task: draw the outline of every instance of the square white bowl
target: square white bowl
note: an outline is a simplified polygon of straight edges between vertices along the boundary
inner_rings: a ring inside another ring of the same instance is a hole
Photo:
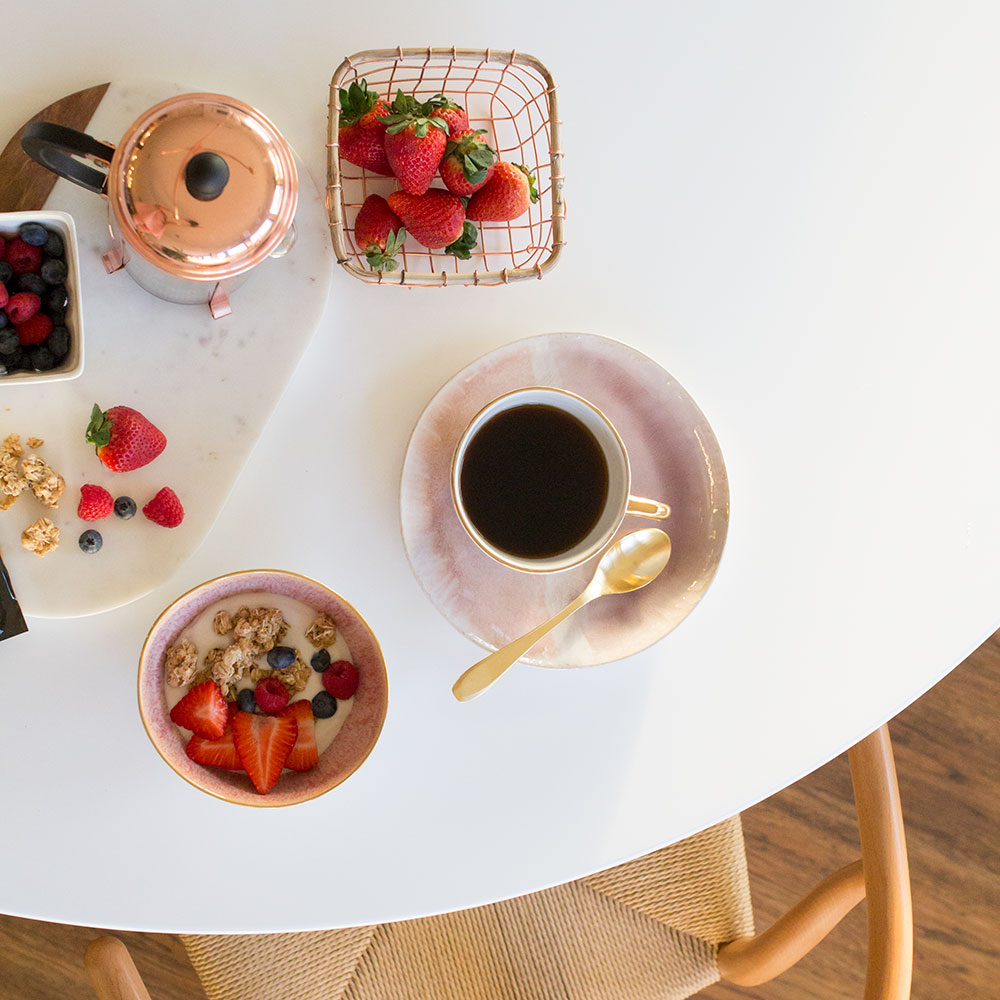
[[[24,370],[0,377],[0,386],[7,384],[28,384],[72,379],[81,376],[84,366],[83,327],[78,247],[75,225],[72,217],[67,212],[39,210],[32,211],[0,213],[0,236],[6,238],[16,234],[19,227],[26,222],[36,222],[58,233],[63,239],[67,269],[66,287],[69,299],[65,320],[65,324],[70,334],[70,348],[68,354],[59,365],[47,372]]]

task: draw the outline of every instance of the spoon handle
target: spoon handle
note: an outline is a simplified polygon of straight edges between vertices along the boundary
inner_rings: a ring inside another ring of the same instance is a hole
[[[588,587],[570,604],[551,618],[519,638],[487,656],[466,670],[453,685],[453,695],[460,701],[466,701],[475,697],[493,683],[514,663],[553,628],[598,595]]]

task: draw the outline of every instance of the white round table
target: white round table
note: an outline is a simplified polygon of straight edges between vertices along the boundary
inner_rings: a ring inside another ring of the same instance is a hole
[[[564,258],[546,279],[498,289],[407,290],[369,286],[338,272],[323,321],[217,522],[202,546],[158,591],[117,611],[79,620],[33,620],[30,634],[0,645],[1,911],[93,926],[212,933],[298,930],[385,921],[484,903],[569,880],[673,842],[751,805],[830,759],[901,710],[957,664],[1000,624],[997,300],[1000,143],[987,112],[1000,83],[995,51],[1000,9],[860,2],[837,5],[592,4],[534,8],[517,23],[494,24],[489,8],[458,7],[443,17],[413,3],[382,5],[376,17],[318,0],[219,6],[184,0],[160,7],[105,0],[100,14],[69,0],[18,7],[17,44],[5,46],[0,136],[52,99],[108,77],[182,79],[265,106],[322,184],[328,80],[344,55],[380,44],[518,47],[547,63],[561,89],[568,223]],[[475,703],[455,703],[450,684],[482,652],[439,617],[410,572],[400,539],[396,489],[408,434],[427,400],[457,369],[489,349],[530,334],[565,329],[619,338],[653,357],[685,385],[713,424],[726,458],[732,494],[730,534],[719,572],[705,599],[676,631],[642,655],[577,672],[519,666]],[[136,708],[136,658],[151,620],[178,593],[221,572],[259,566],[285,567],[325,581],[363,611],[383,644],[392,686],[387,724],[373,755],[346,784],[315,801],[283,810],[237,808],[198,792],[164,766],[145,736]],[[292,469],[304,489],[274,490],[275,468]]]

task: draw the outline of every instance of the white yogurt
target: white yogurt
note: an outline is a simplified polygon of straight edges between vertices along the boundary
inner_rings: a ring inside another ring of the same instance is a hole
[[[297,649],[301,660],[308,665],[316,650],[304,634],[318,615],[314,609],[296,599],[264,592],[251,591],[228,597],[206,607],[179,635],[176,642],[186,639],[197,649],[199,664],[203,664],[206,654],[215,647],[225,647],[233,641],[232,633],[220,635],[214,631],[213,620],[217,611],[226,610],[233,616],[240,607],[257,607],[278,608],[289,628],[279,644]],[[339,732],[349,714],[354,701],[353,697],[346,700],[337,700],[337,711],[331,718],[315,720],[315,732],[318,751],[321,755]],[[291,701],[310,699],[324,689],[320,673],[312,670],[304,691],[292,695]],[[339,629],[335,643],[327,648],[332,662],[343,660],[353,661],[350,650]],[[163,680],[167,704],[170,709],[186,694],[190,686],[172,687]],[[238,689],[253,689],[257,683],[246,677],[237,684]],[[255,662],[260,666],[267,668],[266,653],[262,653]]]

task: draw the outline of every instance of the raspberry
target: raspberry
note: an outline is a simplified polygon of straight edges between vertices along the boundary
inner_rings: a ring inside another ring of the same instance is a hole
[[[36,313],[26,320],[15,324],[18,337],[22,346],[38,345],[45,341],[53,329],[52,321],[49,317],[41,313]]]
[[[41,299],[37,294],[30,292],[19,292],[9,297],[5,310],[10,320],[16,325],[29,319],[37,313],[41,306]]]
[[[37,271],[42,261],[43,252],[41,246],[33,246],[27,243],[23,239],[16,237],[10,242],[6,252],[6,261],[11,267],[14,273],[19,275]]]
[[[78,509],[78,516],[85,521],[91,521],[101,519],[110,515],[114,508],[114,501],[110,493],[101,486],[90,484],[84,484],[81,488],[81,497]]]
[[[184,519],[184,510],[176,494],[168,487],[164,487],[142,508],[144,515],[150,520],[159,525],[170,528],[177,527]]]
[[[3,261],[5,257],[6,245],[6,240],[0,235],[0,261]]]
[[[290,697],[288,690],[279,680],[273,677],[267,677],[260,680],[257,684],[254,692],[254,696],[257,704],[264,713],[274,714],[280,711],[288,705]]]
[[[8,303],[9,295],[4,283],[0,280],[0,309],[4,309]]]
[[[328,693],[338,699],[343,700],[351,698],[356,692],[359,681],[359,677],[356,667],[349,661],[342,660],[332,663],[321,675],[322,683]]]

